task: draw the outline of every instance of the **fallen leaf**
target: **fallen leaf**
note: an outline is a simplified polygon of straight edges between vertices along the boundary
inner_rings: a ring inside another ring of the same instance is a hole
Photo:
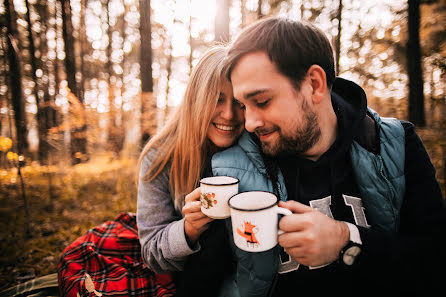
[[[95,295],[99,297],[103,294],[95,290],[95,286],[91,277],[88,273],[87,275],[86,273],[85,286],[89,293],[94,292]]]
[[[85,286],[89,293],[93,292],[95,291],[95,287],[91,277],[88,273],[87,275],[86,273]]]

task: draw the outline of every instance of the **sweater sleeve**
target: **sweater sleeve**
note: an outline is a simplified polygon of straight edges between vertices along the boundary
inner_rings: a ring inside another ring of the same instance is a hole
[[[376,270],[376,273],[385,273],[395,281],[395,286],[405,286],[409,293],[411,289],[432,290],[441,283],[437,267],[444,267],[446,260],[444,253],[446,246],[445,234],[446,228],[446,210],[440,187],[435,176],[435,169],[424,146],[413,125],[407,122],[402,122],[405,132],[405,169],[406,191],[400,213],[400,227],[397,234],[388,233],[372,228],[359,227],[363,244],[362,252],[359,263],[359,269]]]
[[[155,152],[152,151],[147,154],[142,163],[141,166],[137,197],[137,223],[142,252],[142,257],[146,265],[156,273],[165,273],[169,271],[179,271],[183,270],[186,258],[200,249],[199,245],[192,248],[187,243],[184,231],[184,219],[181,213],[175,210],[173,199],[169,189],[169,174],[170,166],[166,166],[160,174],[155,179],[148,183],[141,180],[142,176],[146,173]]]

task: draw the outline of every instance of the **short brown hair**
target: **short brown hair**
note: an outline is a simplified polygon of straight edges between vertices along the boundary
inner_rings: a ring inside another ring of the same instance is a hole
[[[323,68],[326,74],[327,85],[331,87],[335,78],[335,74],[333,50],[327,37],[322,31],[311,24],[279,17],[269,17],[255,22],[245,28],[229,47],[227,59],[226,72],[229,79],[233,69],[241,57],[251,52],[260,51],[266,52],[269,57],[278,69],[278,71],[290,79],[296,89],[300,89],[300,85],[311,65],[318,65]]]

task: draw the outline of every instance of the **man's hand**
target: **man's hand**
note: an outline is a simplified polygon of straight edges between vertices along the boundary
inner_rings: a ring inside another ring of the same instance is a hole
[[[292,211],[293,215],[284,216],[280,221],[279,227],[284,233],[278,237],[278,242],[290,256],[294,258],[296,262],[307,266],[311,266],[315,267],[331,263],[337,259],[341,250],[349,242],[349,230],[345,222],[337,221],[314,209],[308,206],[295,201],[289,201],[285,202],[280,202],[278,206],[286,208]]]
[[[185,204],[183,208],[182,207],[182,212],[185,218],[185,234],[189,245],[193,246],[204,231],[208,229],[208,223],[214,219],[208,217],[201,212],[200,192],[200,188],[196,188],[195,190],[188,194],[185,198]]]

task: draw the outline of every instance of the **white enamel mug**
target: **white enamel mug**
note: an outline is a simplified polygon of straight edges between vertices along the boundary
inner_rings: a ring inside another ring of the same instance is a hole
[[[228,176],[215,176],[211,177],[207,177],[200,180],[201,202],[201,211],[209,217],[216,219],[224,219],[230,217],[230,209],[228,203],[229,198],[238,193],[239,180],[236,178]]]
[[[293,214],[290,210],[278,206],[278,198],[273,193],[262,191],[250,191],[237,194],[229,199],[234,241],[237,247],[248,252],[260,252],[268,250],[276,246],[278,242],[277,238],[280,231],[278,228],[279,214],[286,215]]]

